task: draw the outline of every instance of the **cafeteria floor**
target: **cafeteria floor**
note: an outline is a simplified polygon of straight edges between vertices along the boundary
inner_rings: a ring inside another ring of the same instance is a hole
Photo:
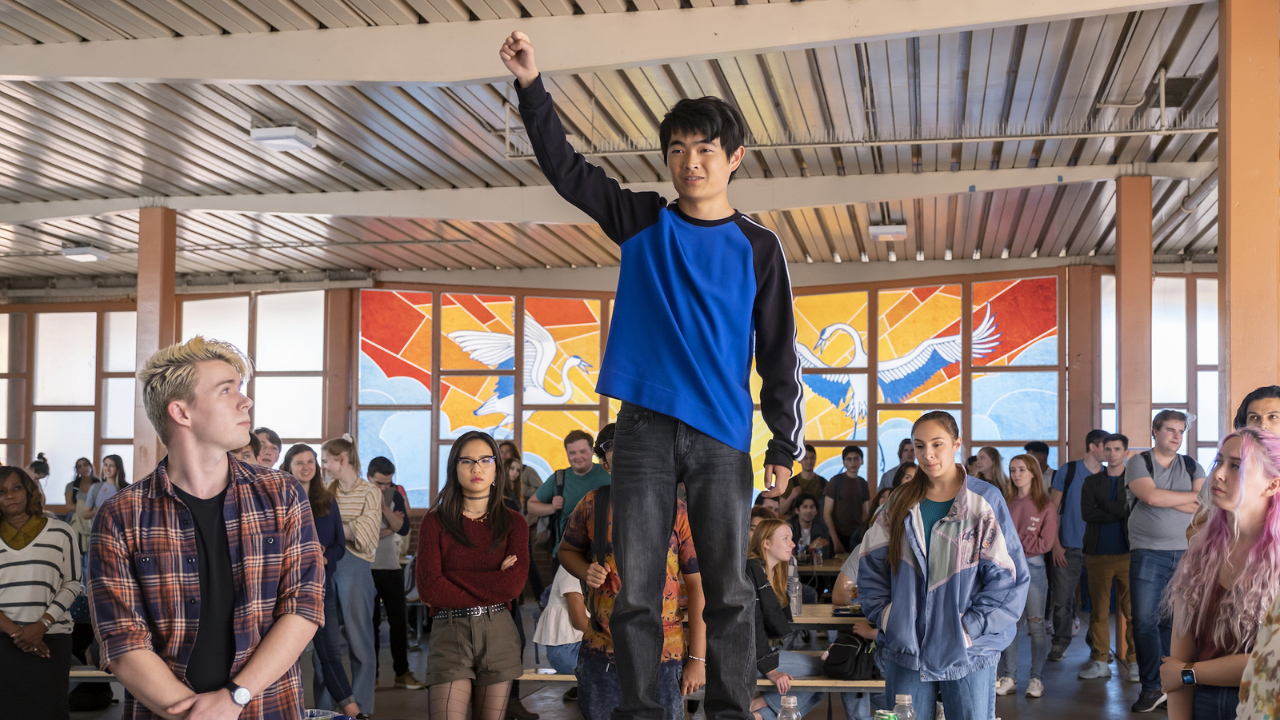
[[[1024,635],[1020,640],[1021,666],[1017,694],[997,698],[997,716],[1003,720],[1076,720],[1082,717],[1112,720],[1129,717],[1131,704],[1138,698],[1139,686],[1125,681],[1123,672],[1112,663],[1113,677],[1109,680],[1080,681],[1075,676],[1089,658],[1083,635],[1087,626],[1087,615],[1081,614],[1082,633],[1075,638],[1062,662],[1046,664],[1044,678],[1045,691],[1042,698],[1035,699],[1024,697],[1028,679],[1030,638]],[[395,690],[384,622],[382,627],[381,670],[376,697],[375,720],[427,720],[427,691]],[[576,703],[562,701],[562,687],[523,687],[521,693],[525,707],[540,715],[540,720],[582,720]],[[104,711],[72,713],[73,720],[115,720],[121,717],[121,704],[117,702]],[[420,678],[424,673],[427,653],[424,645],[409,652],[410,667]],[[302,669],[308,704],[312,700],[310,652],[302,657]],[[812,720],[826,720],[828,709],[826,700],[807,716]],[[524,626],[531,632],[533,625],[531,610],[535,605],[529,600],[524,607]],[[535,667],[534,651],[531,643],[525,653],[525,667]],[[843,708],[838,699],[832,711],[832,720],[844,720]],[[1165,710],[1161,707],[1154,715],[1165,715]],[[115,685],[117,697],[121,696],[120,686]]]

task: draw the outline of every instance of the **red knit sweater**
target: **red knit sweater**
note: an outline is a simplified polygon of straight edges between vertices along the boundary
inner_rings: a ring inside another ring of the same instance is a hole
[[[528,526],[521,515],[505,507],[499,511],[511,513],[511,522],[504,546],[489,550],[492,539],[492,522],[463,519],[463,528],[473,546],[467,547],[443,529],[434,511],[424,517],[419,532],[416,577],[421,600],[432,609],[456,609],[492,605],[509,602],[519,596],[527,583],[529,565]],[[516,555],[516,565],[506,570],[499,570],[503,561],[509,555]]]

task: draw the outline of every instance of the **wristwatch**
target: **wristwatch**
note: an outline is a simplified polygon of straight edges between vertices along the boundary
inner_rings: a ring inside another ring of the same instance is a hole
[[[230,680],[225,687],[229,690],[233,701],[242,708],[247,706],[252,699],[251,691],[236,684]]]
[[[46,630],[50,630],[52,626],[53,622],[42,616],[39,621],[46,627]]]
[[[1194,663],[1187,663],[1181,671],[1181,678],[1183,686],[1193,686],[1197,684],[1196,680],[1196,676],[1194,668]]]

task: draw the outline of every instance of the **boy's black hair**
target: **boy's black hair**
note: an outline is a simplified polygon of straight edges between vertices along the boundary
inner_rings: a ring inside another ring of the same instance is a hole
[[[1106,436],[1103,441],[1104,445],[1111,442],[1120,442],[1125,449],[1127,450],[1129,446],[1129,440],[1126,435],[1115,433]]]
[[[842,451],[842,460],[850,454],[856,454],[861,458],[866,459],[863,451],[859,446],[853,445],[845,447]]]
[[[604,443],[614,441],[615,433],[616,423],[609,423],[599,431],[593,449],[596,456],[603,462],[606,458],[607,452],[603,447]]]
[[[1109,433],[1101,429],[1092,429],[1086,436],[1086,447],[1089,447],[1095,444],[1102,444]]]
[[[391,460],[383,456],[379,456],[374,458],[369,462],[367,470],[367,477],[372,477],[375,473],[393,477],[396,471],[394,464]]]
[[[816,509],[820,507],[817,498],[813,495],[809,493],[803,493],[798,496],[795,502],[795,506],[797,510],[802,506],[805,501],[812,501]]]
[[[814,453],[816,456],[816,449],[810,444],[805,444],[804,447],[806,454],[810,453]]]
[[[252,453],[256,460],[261,450],[261,442],[255,433],[251,433],[248,438],[249,442],[247,444],[251,449]]]
[[[1040,441],[1032,441],[1024,444],[1024,451],[1028,453],[1043,453],[1047,455],[1049,453],[1050,449],[1047,443]]]
[[[1280,398],[1280,386],[1273,385],[1260,387],[1254,390],[1245,396],[1238,409],[1233,422],[1233,430],[1239,430],[1247,425],[1247,413],[1249,405],[1259,400],[1276,398]]]
[[[279,448],[282,445],[280,436],[276,432],[269,428],[265,427],[259,427],[253,431],[253,435],[263,434],[267,434],[267,440]]]
[[[727,157],[731,158],[736,151],[746,143],[746,125],[743,117],[736,107],[718,97],[706,96],[698,99],[684,99],[677,102],[663,118],[659,131],[661,148],[665,159],[672,135],[677,132],[703,138],[708,141],[718,140]]]

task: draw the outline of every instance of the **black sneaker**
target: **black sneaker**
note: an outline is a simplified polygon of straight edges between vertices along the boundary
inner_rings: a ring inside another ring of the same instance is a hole
[[[1144,691],[1140,695],[1139,699],[1134,703],[1131,709],[1136,713],[1145,713],[1150,712],[1166,702],[1167,696],[1159,691]]]
[[[1066,648],[1062,648],[1055,646],[1053,646],[1047,658],[1051,662],[1059,662],[1063,660],[1065,656]]]

